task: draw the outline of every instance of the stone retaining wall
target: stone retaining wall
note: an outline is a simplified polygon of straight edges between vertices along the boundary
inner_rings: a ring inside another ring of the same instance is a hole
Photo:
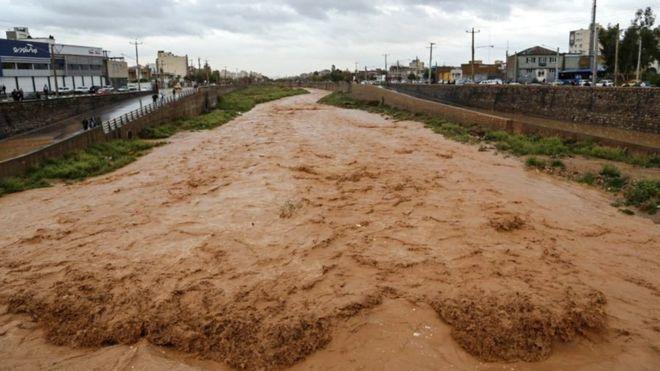
[[[466,107],[470,107],[508,113],[512,112],[568,122],[589,124],[647,133],[660,134],[660,88],[629,88],[553,86],[491,85],[432,85],[410,84],[391,84],[391,89],[421,98]]]

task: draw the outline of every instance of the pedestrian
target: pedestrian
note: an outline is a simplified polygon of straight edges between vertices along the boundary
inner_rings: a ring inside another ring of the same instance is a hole
[[[152,95],[152,99],[154,106],[157,103],[158,99],[158,95],[159,94],[155,93]]]
[[[89,124],[89,122],[87,118],[84,118],[82,121],[82,125],[84,130],[88,130]]]
[[[13,100],[13,101],[17,102],[19,100],[18,96],[18,92],[17,89],[13,89],[12,93],[11,91],[11,96]]]
[[[6,92],[6,87],[4,84],[0,86],[0,95],[1,95],[5,98],[7,97]]]
[[[47,98],[49,94],[49,89],[48,85],[45,84],[43,88],[43,93],[45,98]]]
[[[18,95],[19,101],[23,101],[24,99],[24,93],[22,88],[19,88],[18,93]]]

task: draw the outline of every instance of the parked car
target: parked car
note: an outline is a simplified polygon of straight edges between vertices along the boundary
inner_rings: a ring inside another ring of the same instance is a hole
[[[632,80],[627,82],[622,85],[624,87],[653,87],[653,84],[652,84],[648,81]]]
[[[79,86],[75,88],[74,91],[75,94],[88,94],[90,91],[90,87],[84,86]]]
[[[614,82],[611,80],[610,80],[604,79],[606,80],[602,80],[596,83],[596,86],[601,87],[610,87],[614,86]]]
[[[115,89],[102,87],[96,91],[97,96],[98,95],[107,95],[111,94],[114,90]]]
[[[484,85],[499,85],[503,84],[502,80],[500,79],[490,79],[486,80],[482,80],[479,84]]]
[[[101,89],[101,86],[98,86],[94,85],[89,88],[89,92],[90,94],[94,94],[98,92],[99,89]]]
[[[117,90],[117,92],[128,92],[128,87],[126,86],[121,86],[123,87],[119,87]]]
[[[65,86],[60,86],[62,87],[58,87],[59,94],[64,95],[70,94],[74,91],[69,87]]]

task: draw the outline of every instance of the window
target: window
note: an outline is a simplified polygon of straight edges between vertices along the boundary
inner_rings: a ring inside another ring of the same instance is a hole
[[[3,62],[2,65],[2,69],[14,69],[16,68],[15,63],[7,62]]]
[[[550,57],[550,62],[552,63],[556,63],[556,57]]]
[[[17,63],[17,68],[20,70],[31,70],[32,68],[32,64],[28,63]]]
[[[49,64],[37,63],[39,64],[34,64],[34,69],[37,70],[46,70],[50,69],[50,65]]]
[[[90,65],[82,64],[80,65],[79,65],[81,70],[88,70],[90,69],[89,66]]]
[[[69,70],[80,70],[80,65],[78,64],[69,64],[68,67]]]
[[[91,65],[89,66],[90,70],[101,70],[101,65]]]

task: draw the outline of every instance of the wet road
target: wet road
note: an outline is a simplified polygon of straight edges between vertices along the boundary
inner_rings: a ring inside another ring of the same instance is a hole
[[[81,123],[82,119],[86,117],[100,117],[103,122],[120,116],[124,114],[152,103],[152,96],[149,94],[144,96],[131,99],[103,107],[97,110],[87,112],[83,114],[66,119],[48,126],[2,140],[0,142],[0,161],[6,160],[15,157],[28,153],[53,143],[70,137],[78,134],[83,131]],[[172,89],[165,89],[161,91],[169,98],[172,94]]]

